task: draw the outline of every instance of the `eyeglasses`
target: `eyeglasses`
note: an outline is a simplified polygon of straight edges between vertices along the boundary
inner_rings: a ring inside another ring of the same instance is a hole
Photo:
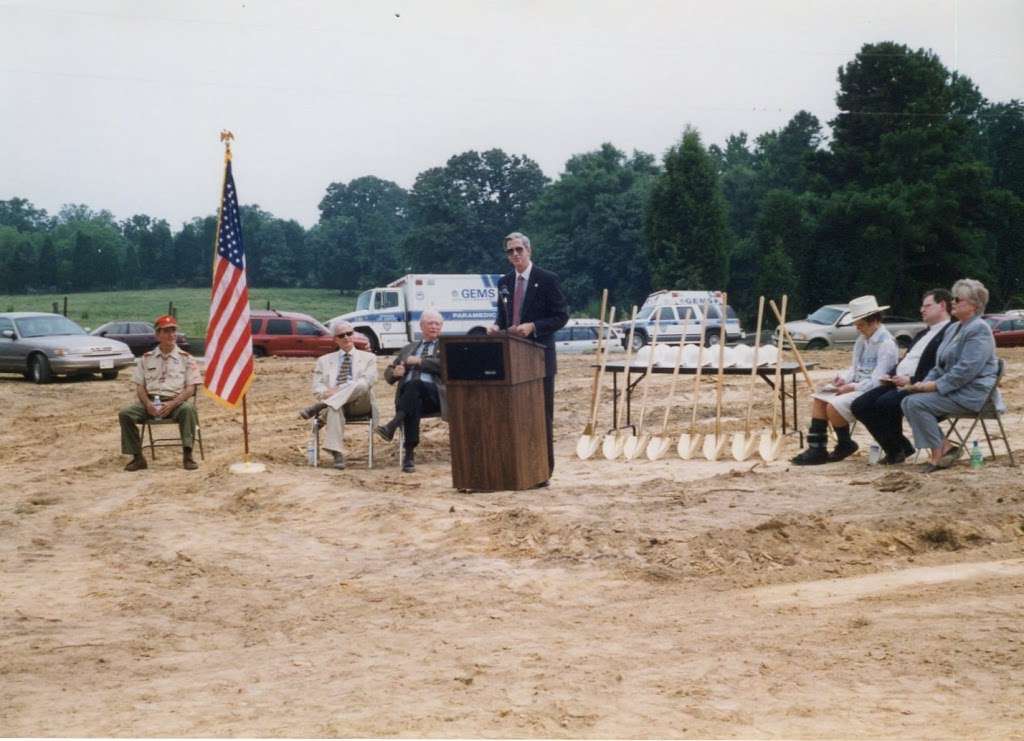
[[[346,332],[341,332],[336,334],[335,337],[340,338],[349,337],[354,335],[354,331],[350,331]]]
[[[525,252],[525,247],[521,246],[514,247],[510,247],[505,249],[505,253],[508,255],[516,254],[520,254]]]

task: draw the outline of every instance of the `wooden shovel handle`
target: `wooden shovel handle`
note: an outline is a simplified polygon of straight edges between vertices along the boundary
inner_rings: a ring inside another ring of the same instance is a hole
[[[748,382],[748,404],[745,428],[745,433],[749,438],[754,395],[753,391],[758,367],[758,354],[760,343],[763,315],[765,303],[765,296],[759,297],[754,351],[752,361],[751,376]]]
[[[707,302],[702,303],[702,317],[700,325],[700,336],[698,342],[699,351],[693,391],[693,406],[690,429],[690,436],[694,435],[696,430],[696,419],[699,402],[699,388],[701,379],[703,364],[703,343],[707,320]]]
[[[635,329],[636,319],[638,308],[634,305],[632,309],[630,330],[628,336],[627,349],[624,368],[625,378],[624,394],[628,399],[629,391],[629,379],[632,356],[632,348]],[[618,411],[618,417],[614,421],[616,430],[620,429],[619,428],[626,405],[625,398]]]
[[[780,331],[777,343],[777,355],[775,372],[774,377],[775,391],[781,396],[784,392],[781,383],[782,378],[781,373],[783,345],[783,333]],[[782,298],[782,303],[781,313],[776,313],[781,326],[784,326],[784,319],[788,303],[788,296],[784,294]],[[772,424],[771,429],[773,436],[775,433],[778,410],[780,405],[773,400]],[[770,299],[769,304],[775,309],[774,301]]]
[[[726,332],[727,314],[727,293],[722,293],[720,308],[720,327],[718,371],[716,381],[716,411],[715,430],[716,438],[720,438],[720,430],[722,407],[722,401],[724,382],[724,363]]]
[[[603,384],[609,349],[608,343],[605,343],[604,350],[600,360],[600,366],[598,370],[597,382],[594,391],[594,400],[591,415],[591,420],[590,424],[591,434],[595,434],[594,427],[596,424],[600,398],[600,392]],[[610,310],[608,320],[609,328],[614,321],[615,311],[614,305]]]
[[[780,338],[784,335],[789,342],[792,348],[808,387],[813,394],[815,392],[815,388],[807,370],[801,355],[787,329],[778,309],[773,301],[770,301],[771,308],[780,322]]]
[[[683,333],[677,350],[668,400],[666,404],[662,425],[661,435],[664,436],[667,430],[668,421],[671,408],[674,402],[678,376],[685,344],[685,340],[688,330],[690,314],[687,312],[684,318]]]
[[[605,314],[607,306],[608,290],[606,287],[602,293],[599,324],[597,352],[598,358],[603,357],[602,352],[604,348],[604,330]],[[590,421],[588,425],[588,429],[589,433],[593,433],[593,426],[596,421],[596,413],[598,400],[597,397],[599,381],[602,369],[597,367],[592,382],[592,394],[590,410]]]

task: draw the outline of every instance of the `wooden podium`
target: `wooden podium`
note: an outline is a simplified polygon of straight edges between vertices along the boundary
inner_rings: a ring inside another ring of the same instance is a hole
[[[462,490],[492,491],[529,489],[549,478],[543,384],[545,369],[544,347],[531,341],[505,334],[495,335],[448,336],[441,339],[442,374],[447,387],[448,418],[452,464],[453,487]]]

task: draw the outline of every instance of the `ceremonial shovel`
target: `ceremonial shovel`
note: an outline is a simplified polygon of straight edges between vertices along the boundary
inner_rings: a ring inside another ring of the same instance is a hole
[[[802,357],[782,319],[779,310],[773,300],[768,302],[780,323],[781,330],[789,344],[798,362],[806,383],[811,393],[815,393],[816,389],[813,382],[810,377]]]
[[[705,435],[702,452],[707,460],[714,461],[723,453],[728,439],[721,434],[721,424],[722,402],[724,379],[724,367],[726,332],[727,314],[727,294],[722,293],[721,309],[718,371],[716,381],[716,408],[715,431],[714,435]]]
[[[682,459],[689,460],[694,456],[700,447],[701,437],[696,432],[696,420],[699,403],[699,389],[703,365],[704,349],[703,340],[706,327],[707,313],[707,303],[702,304],[702,316],[699,333],[700,337],[697,367],[693,389],[693,408],[689,433],[682,433],[677,444],[677,452]]]
[[[643,431],[647,405],[649,387],[652,381],[652,371],[657,341],[659,325],[656,321],[654,325],[646,373],[644,379],[644,384],[639,425],[636,434],[630,434],[626,439],[623,446],[623,453],[626,460],[630,460],[642,454],[649,440],[650,436]]]
[[[781,434],[776,434],[779,404],[773,399],[773,404],[771,428],[762,432],[759,447],[759,452],[762,459],[767,462],[774,461],[779,456],[782,440]],[[774,379],[774,393],[783,394],[781,383],[782,379],[781,372],[784,330],[784,321],[787,307],[788,297],[783,295],[781,303],[781,312],[777,315],[780,323],[780,328],[777,341],[778,349]]]
[[[646,448],[646,453],[649,460],[653,461],[662,457],[670,446],[670,440],[666,437],[669,415],[674,402],[676,387],[680,366],[683,360],[683,350],[687,334],[690,315],[688,311],[684,320],[683,332],[676,355],[668,399],[665,409],[661,431],[658,435],[651,438]]]
[[[732,453],[735,460],[740,461],[745,460],[753,454],[757,447],[757,439],[751,435],[750,430],[755,381],[758,365],[758,359],[765,299],[763,295],[759,299],[757,321],[757,326],[750,378],[748,384],[748,405],[744,432],[735,434],[732,443]]]
[[[630,329],[628,334],[627,349],[624,368],[625,372],[625,384],[622,402],[618,410],[618,417],[614,420],[615,428],[605,436],[602,446],[602,451],[607,460],[614,460],[621,453],[625,439],[625,435],[620,433],[619,429],[629,394],[629,374],[637,312],[637,308],[635,305],[632,310]]]
[[[590,420],[579,440],[576,449],[577,455],[582,461],[591,458],[601,444],[601,439],[594,430],[596,423],[598,410],[600,402],[600,396],[609,349],[609,343],[606,339],[602,345],[599,337],[599,352],[600,356],[598,374],[595,379],[596,383],[592,391],[592,400]],[[608,324],[609,330],[614,321],[615,307],[611,307],[608,317]]]

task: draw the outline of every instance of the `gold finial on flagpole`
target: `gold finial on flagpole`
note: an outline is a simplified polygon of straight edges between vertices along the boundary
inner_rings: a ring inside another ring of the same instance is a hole
[[[235,138],[232,132],[226,129],[223,129],[220,134],[220,140],[225,146],[225,160],[230,161],[232,156],[231,151],[231,141]]]

